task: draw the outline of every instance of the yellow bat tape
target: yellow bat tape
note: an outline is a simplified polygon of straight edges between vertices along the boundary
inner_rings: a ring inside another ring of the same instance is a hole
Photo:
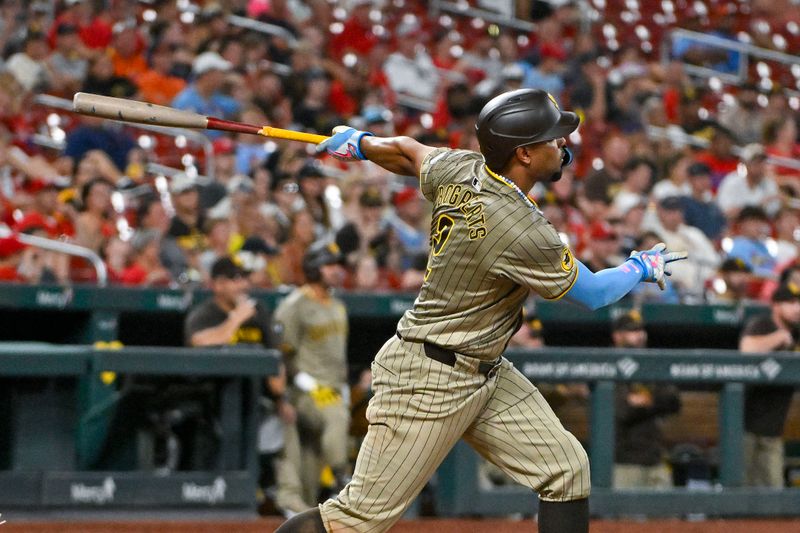
[[[309,143],[318,144],[329,138],[328,136],[303,132],[289,130],[267,126],[263,126],[257,134],[267,137],[279,138],[283,139],[299,141]]]

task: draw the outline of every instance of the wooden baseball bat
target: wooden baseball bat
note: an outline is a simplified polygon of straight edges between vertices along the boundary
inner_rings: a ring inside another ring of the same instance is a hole
[[[143,102],[121,98],[79,92],[74,95],[73,102],[74,111],[81,114],[128,122],[148,124],[160,126],[218,130],[261,135],[266,137],[279,138],[317,144],[327,139],[327,136],[265,126],[260,126],[205,116],[189,111]]]

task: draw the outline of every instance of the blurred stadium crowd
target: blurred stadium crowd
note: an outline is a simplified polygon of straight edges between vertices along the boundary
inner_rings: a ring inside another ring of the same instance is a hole
[[[644,284],[636,297],[648,301],[696,303],[765,299],[781,275],[800,277],[800,145],[798,139],[800,65],[753,59],[740,71],[741,52],[682,39],[664,40],[669,29],[679,27],[796,56],[800,51],[800,8],[790,0],[601,0],[516,3],[517,16],[534,30],[528,31],[435,9],[422,0],[237,0],[191,3],[187,0],[3,1],[0,23],[0,220],[13,230],[76,243],[97,252],[107,264],[111,283],[139,286],[174,286],[205,282],[214,260],[230,254],[251,272],[254,285],[269,288],[302,284],[303,251],[319,238],[335,239],[347,256],[348,290],[416,290],[422,282],[429,240],[427,208],[412,178],[397,178],[368,163],[347,166],[315,153],[312,145],[207,131],[209,151],[194,136],[152,131],[75,115],[41,100],[42,93],[70,100],[76,90],[142,100],[228,119],[322,133],[343,122],[382,135],[405,134],[429,144],[478,149],[473,123],[478,110],[496,93],[519,87],[545,88],[565,107],[581,113],[583,125],[569,140],[578,158],[559,183],[534,189],[532,196],[576,253],[593,271],[615,264],[630,252],[663,240],[670,248],[690,250],[689,264],[677,270],[668,292],[651,291]],[[85,261],[23,245],[12,236],[0,239],[0,280],[66,283],[94,281],[94,270]],[[703,67],[719,75],[691,77],[686,65]]]

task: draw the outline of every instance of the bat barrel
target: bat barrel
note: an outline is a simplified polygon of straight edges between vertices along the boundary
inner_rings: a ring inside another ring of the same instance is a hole
[[[317,144],[325,140],[326,136],[264,126],[259,126],[212,117],[208,117],[189,111],[137,101],[79,92],[73,96],[73,110],[82,114],[127,122],[150,124],[160,126],[218,130],[261,135],[267,137],[279,138]]]
[[[137,101],[79,92],[73,97],[73,108],[77,113],[122,121],[172,127],[179,127],[203,129],[207,127],[207,118],[202,115],[189,111]]]

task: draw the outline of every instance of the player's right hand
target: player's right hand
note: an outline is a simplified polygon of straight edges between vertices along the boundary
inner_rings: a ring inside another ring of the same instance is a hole
[[[332,136],[317,145],[316,150],[319,154],[326,151],[332,156],[344,161],[366,160],[366,157],[361,150],[360,146],[361,140],[364,136],[372,136],[372,133],[358,130],[351,127],[342,125],[334,127]]]
[[[667,252],[665,243],[659,243],[649,250],[643,251],[633,251],[628,260],[633,260],[642,270],[642,281],[657,283],[661,290],[665,290],[665,281],[664,277],[672,275],[667,265],[672,262],[687,259],[688,255],[687,251],[673,252]]]
[[[230,311],[229,317],[240,324],[243,323],[255,315],[256,311],[256,304],[255,300],[248,298],[241,298],[238,302],[235,308]]]

